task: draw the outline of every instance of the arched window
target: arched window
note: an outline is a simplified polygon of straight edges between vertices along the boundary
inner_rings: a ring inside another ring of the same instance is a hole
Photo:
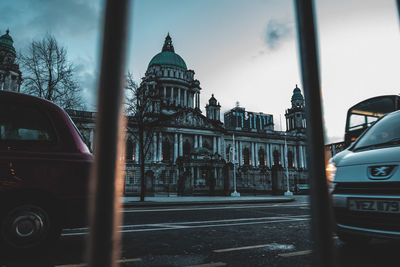
[[[244,165],[249,165],[250,163],[250,153],[249,148],[245,147],[243,150],[243,157]]]
[[[288,160],[288,167],[292,167],[292,168],[294,167],[293,158],[293,153],[292,151],[288,151],[288,156],[287,154]]]
[[[126,145],[126,161],[131,160],[133,160],[133,143],[131,139],[128,139]]]
[[[280,155],[278,151],[276,150],[274,150],[273,155],[274,166],[275,165],[277,166],[280,165]]]
[[[264,166],[265,164],[265,156],[264,158],[265,153],[263,148],[260,148],[258,152],[258,158],[259,162],[257,163],[261,166]]]
[[[164,140],[162,144],[162,160],[165,161],[170,161],[171,159],[171,146],[169,141],[168,140]]]
[[[183,155],[185,156],[189,156],[191,151],[191,147],[192,147],[189,141],[189,140],[186,139],[183,145]]]

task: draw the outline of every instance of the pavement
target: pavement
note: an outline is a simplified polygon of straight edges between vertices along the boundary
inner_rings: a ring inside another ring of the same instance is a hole
[[[195,205],[225,204],[244,204],[273,203],[277,203],[290,202],[296,199],[292,196],[263,195],[251,196],[241,196],[237,197],[227,196],[183,196],[172,195],[168,196],[159,196],[145,197],[145,201],[143,202],[140,201],[140,197],[136,196],[130,196],[122,197],[121,200],[124,207],[145,207],[172,206]]]

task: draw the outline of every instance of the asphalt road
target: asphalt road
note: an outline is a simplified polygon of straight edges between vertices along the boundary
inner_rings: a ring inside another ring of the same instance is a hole
[[[209,205],[193,206],[128,208],[124,210],[124,223],[121,228],[123,240],[121,266],[200,266],[204,267],[223,266],[311,266],[310,216],[308,202],[305,196],[296,197],[296,202],[285,203]],[[86,233],[87,229],[71,229],[63,232],[62,238],[51,251],[26,259],[12,259],[0,266],[14,266],[69,267],[86,266],[84,257]],[[345,245],[335,237],[335,266],[399,266],[397,254],[400,247],[398,243],[375,240],[370,243],[357,247],[350,247]]]

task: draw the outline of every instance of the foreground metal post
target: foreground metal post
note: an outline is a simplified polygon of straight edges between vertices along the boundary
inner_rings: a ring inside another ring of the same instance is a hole
[[[95,267],[104,266],[117,266],[116,261],[120,251],[113,250],[119,243],[119,238],[115,234],[116,223],[119,222],[120,213],[116,209],[119,202],[115,193],[116,183],[116,174],[118,158],[117,148],[121,106],[123,91],[125,68],[125,53],[126,47],[129,4],[130,0],[117,0],[119,1],[107,0],[106,5],[103,38],[101,69],[99,82],[98,101],[98,113],[96,127],[94,162],[91,172],[91,182],[90,187],[91,193],[90,206],[90,228],[88,260],[89,260],[89,266]]]
[[[307,132],[309,163],[309,170],[311,189],[312,236],[313,240],[313,266],[322,266],[326,267],[333,266],[332,225],[333,224],[327,186],[325,171],[324,152],[324,138],[322,114],[320,84],[316,33],[314,19],[313,0],[295,0],[296,18],[299,48],[301,71],[306,102]]]

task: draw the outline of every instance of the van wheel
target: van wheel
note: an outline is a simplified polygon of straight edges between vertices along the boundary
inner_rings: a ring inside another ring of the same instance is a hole
[[[367,244],[370,240],[370,238],[365,236],[357,235],[352,234],[343,232],[338,232],[337,234],[340,240],[346,244],[351,245],[358,245]]]
[[[5,212],[2,217],[0,232],[1,238],[7,250],[18,252],[29,252],[38,249],[42,249],[55,241],[60,236],[61,231],[55,215],[49,210],[37,204],[20,204],[22,205],[17,205]]]

